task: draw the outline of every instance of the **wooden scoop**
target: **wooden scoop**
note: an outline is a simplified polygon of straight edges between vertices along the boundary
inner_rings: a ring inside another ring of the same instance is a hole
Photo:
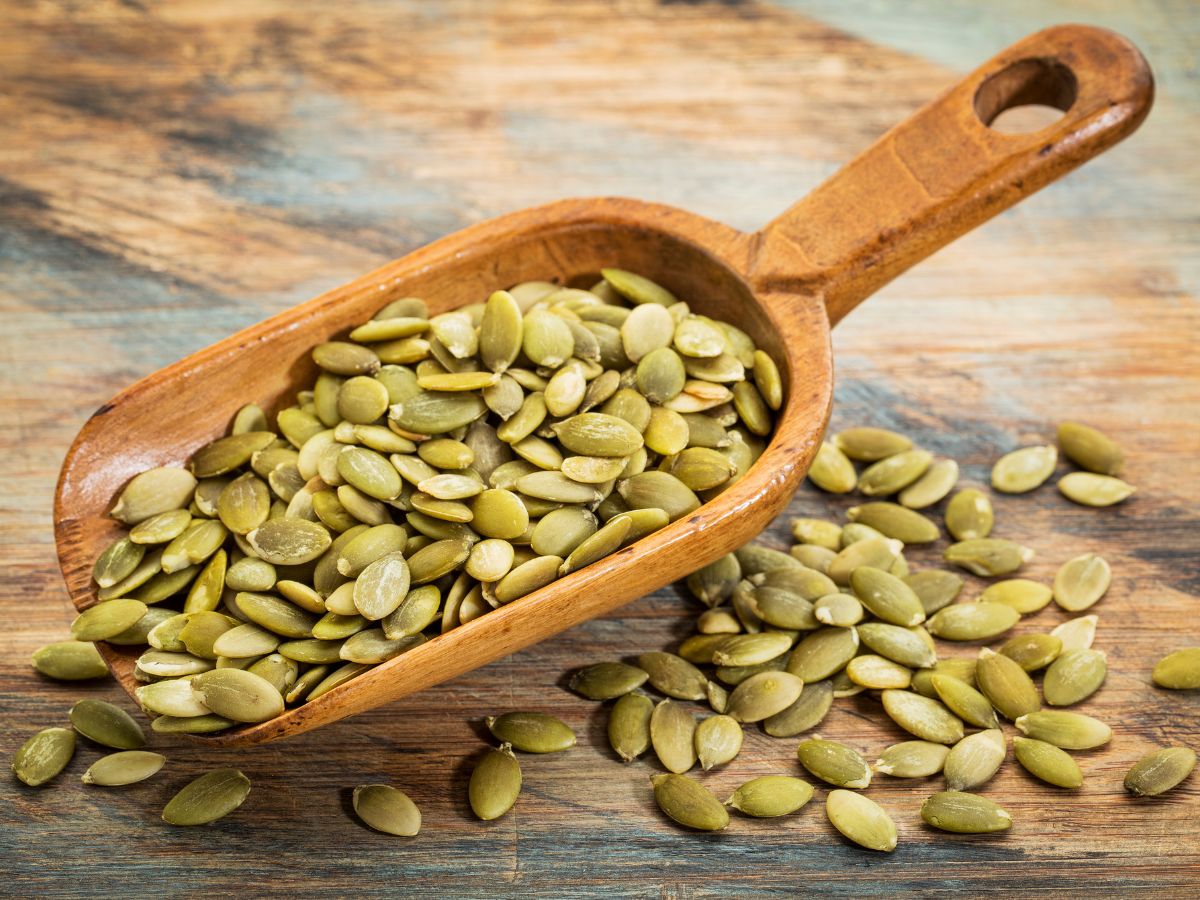
[[[1000,53],[890,132],[804,199],[757,233],[745,233],[676,208],[624,199],[567,200],[507,215],[448,236],[335,290],[260,323],[139,381],[99,409],[80,431],[63,464],[55,505],[57,551],[70,596],[80,611],[97,602],[90,573],[96,556],[121,533],[107,514],[123,485],[144,468],[184,464],[195,449],[225,433],[236,408],[249,401],[280,409],[316,377],[309,349],[366,320],[390,300],[406,296],[426,297],[432,314],[486,298],[490,292],[528,280],[553,280],[570,285],[593,284],[601,267],[618,267],[645,274],[687,301],[694,311],[731,321],[745,330],[781,364],[787,396],[768,447],[746,476],[701,509],[613,555],[442,635],[273,720],[200,739],[215,745],[243,746],[294,735],[392,701],[491,662],[668,584],[752,539],[783,509],[808,469],[829,418],[833,390],[830,328],[875,290],[940,247],[1121,140],[1139,126],[1151,106],[1154,80],[1144,59],[1130,42],[1106,30],[1069,24],[1040,31]],[[1005,109],[1032,103],[1063,109],[1062,118],[1034,133],[1004,134],[988,126]],[[101,651],[123,686],[133,694],[135,650],[101,644]]]

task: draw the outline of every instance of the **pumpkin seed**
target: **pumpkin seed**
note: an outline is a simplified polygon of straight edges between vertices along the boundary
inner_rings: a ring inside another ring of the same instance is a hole
[[[807,683],[823,680],[842,669],[858,652],[860,637],[856,628],[822,627],[804,638],[793,650],[788,660],[787,671]]]
[[[245,800],[252,788],[249,779],[236,769],[226,768],[210,772],[194,780],[183,788],[168,802],[162,814],[163,820],[169,824],[179,826],[191,826],[209,824],[235,811]]]
[[[175,509],[152,516],[135,525],[130,531],[128,540],[138,544],[155,544],[168,542],[181,535],[191,522],[192,516],[186,509]],[[129,566],[130,572],[134,566]]]
[[[372,784],[356,786],[352,795],[352,803],[356,814],[363,822],[376,831],[399,836],[412,837],[419,833],[421,825],[421,814],[419,809],[403,791],[386,784]]]
[[[897,561],[903,546],[899,541],[882,538],[871,538],[858,541],[841,550],[830,564],[827,576],[840,586],[850,585],[852,573],[859,568],[865,566],[889,572]]]
[[[900,492],[898,499],[901,505],[914,510],[928,508],[946,497],[955,486],[959,476],[959,468],[957,462],[948,458],[932,463],[929,469],[916,481]]]
[[[1059,445],[1066,456],[1082,468],[1094,473],[1110,476],[1120,475],[1124,460],[1121,448],[1109,438],[1097,430],[1081,423],[1073,422],[1063,422],[1056,428]]]
[[[676,297],[669,291],[649,279],[631,272],[614,268],[605,268],[600,271],[606,283],[619,294],[636,304],[658,304],[664,306],[670,306],[678,302]]]
[[[927,668],[937,663],[937,653],[932,641],[924,630],[919,628],[912,629],[880,622],[866,622],[856,626],[858,636],[869,649],[882,656],[909,668]]]
[[[1014,753],[1019,763],[1034,776],[1049,784],[1070,789],[1079,788],[1083,781],[1082,772],[1073,758],[1063,750],[1043,741],[1015,735],[1013,741]]]
[[[1000,714],[1011,720],[1015,721],[1026,715],[1037,711],[1041,707],[1038,690],[1024,669],[1015,661],[988,648],[980,650],[976,671],[976,678],[980,691],[985,695]]]
[[[192,688],[201,703],[214,713],[234,721],[252,723],[265,721],[282,713],[284,708],[284,699],[275,686],[260,676],[240,669],[218,669],[195,676],[191,683]]]
[[[216,715],[207,715],[192,717],[179,717],[164,715],[154,719],[151,724],[152,730],[157,733],[170,734],[206,734],[224,730],[236,724],[232,721]]]
[[[943,744],[917,740],[911,740],[892,745],[884,750],[879,760],[875,763],[874,770],[879,773],[902,778],[923,778],[939,773],[943,767],[950,748]]]
[[[730,598],[736,585],[741,579],[741,566],[734,554],[726,554],[688,576],[686,584],[693,595],[708,607],[714,607]]]
[[[802,779],[791,776],[769,775],[753,779],[739,786],[725,803],[747,815],[755,817],[778,817],[796,812],[809,802],[813,794],[813,787]]]
[[[637,363],[653,351],[667,347],[671,344],[676,328],[674,319],[664,306],[656,304],[649,304],[633,308],[619,329],[625,353],[630,362]]]
[[[570,689],[586,698],[599,701],[612,699],[628,694],[646,682],[649,677],[648,673],[639,668],[618,662],[602,662],[586,667],[575,672],[570,681]]]
[[[939,702],[910,691],[889,689],[882,692],[881,697],[886,714],[902,728],[921,739],[937,743],[954,744],[963,738],[963,722]]]
[[[727,710],[734,720],[741,722],[758,722],[780,713],[792,705],[801,694],[804,684],[801,679],[787,672],[766,671],[755,674],[740,683],[729,696]]]
[[[945,640],[970,641],[991,639],[1009,629],[1019,621],[1020,613],[1009,605],[980,601],[972,603],[961,603],[945,607],[930,618],[927,626],[930,633]]]
[[[840,550],[841,528],[834,523],[819,519],[805,518],[792,519],[791,530],[794,539],[804,544],[812,544],[836,551]]]
[[[1105,559],[1091,552],[1070,560],[1059,569],[1054,580],[1053,595],[1056,602],[1061,608],[1070,612],[1079,612],[1092,606],[1105,594],[1111,581],[1111,568]]]
[[[717,715],[702,720],[696,728],[694,734],[695,749],[698,760],[705,771],[729,762],[736,757],[741,748],[743,740],[743,733],[737,719],[728,715]]]
[[[927,616],[950,604],[960,594],[964,581],[953,572],[939,569],[928,569],[905,576],[902,580],[915,593]]]
[[[899,492],[919,479],[928,469],[932,462],[932,454],[919,448],[903,451],[874,463],[860,474],[857,489],[868,496],[884,496]]]
[[[905,627],[911,627],[925,621],[924,609],[918,597],[905,582],[883,570],[867,566],[860,566],[852,572],[850,582],[856,595],[868,611],[885,622]]]
[[[1058,656],[1046,671],[1043,683],[1043,692],[1046,702],[1053,706],[1067,706],[1081,701],[1092,695],[1104,682],[1107,672],[1106,656],[1103,652],[1089,649],[1070,650]]]
[[[650,724],[655,705],[650,698],[640,693],[626,693],[618,698],[610,713],[607,728],[608,739],[613,749],[623,761],[630,762],[647,751],[651,745]]]
[[[695,742],[696,723],[693,715],[681,705],[667,698],[656,705],[650,721],[651,743],[659,760],[667,770],[678,774],[689,770],[697,761]]]
[[[1022,615],[1030,614],[1044,608],[1049,602],[1053,593],[1050,587],[1031,580],[1018,578],[1005,580],[989,585],[979,597],[979,601],[1002,604],[1011,607]]]
[[[870,798],[852,791],[838,789],[830,792],[826,802],[826,812],[830,822],[844,837],[867,849],[883,852],[893,852],[897,843],[897,831],[894,823],[884,810]]]
[[[48,644],[40,648],[32,654],[32,664],[36,671],[48,677],[65,681],[84,680],[105,677],[109,674],[109,669],[93,643],[82,641],[72,640]]]
[[[200,673],[215,668],[212,661],[198,658],[186,653],[165,652],[156,650],[148,650],[137,659],[137,669],[150,676],[171,678]]]
[[[878,501],[849,508],[846,514],[850,521],[866,525],[876,530],[886,537],[899,540],[906,544],[917,544],[935,541],[941,536],[935,523],[920,513],[897,504]]]
[[[1098,622],[1098,616],[1093,614],[1068,620],[1055,627],[1051,632],[1051,636],[1059,638],[1061,645],[1061,653],[1077,649],[1089,649],[1093,643]]]
[[[273,652],[280,645],[280,638],[266,629],[252,623],[245,623],[234,627],[218,636],[212,646],[213,651],[218,657],[237,658],[248,658],[260,656]]]
[[[931,683],[937,696],[949,709],[969,724],[986,729],[995,729],[1000,726],[994,710],[989,699],[964,681],[948,674],[932,674]]]
[[[1168,654],[1157,662],[1153,670],[1152,679],[1157,686],[1169,689],[1184,690],[1200,688],[1200,648],[1186,648]]]
[[[862,462],[875,462],[906,451],[912,447],[912,442],[908,438],[887,429],[868,427],[856,427],[841,431],[834,438],[835,445],[850,458]]]
[[[954,745],[945,759],[943,770],[945,775],[947,788],[953,791],[959,791],[978,788],[992,778],[1003,763],[1006,753],[1006,742],[1003,732],[998,728],[992,728],[965,737]]]
[[[1108,507],[1123,501],[1134,494],[1137,488],[1117,478],[1088,472],[1073,472],[1063,477],[1058,483],[1058,488],[1063,495],[1077,504],[1094,507]]]
[[[576,739],[574,732],[558,718],[539,712],[509,712],[496,717],[488,717],[485,722],[492,734],[503,743],[507,743],[517,750],[533,753],[545,753],[561,751],[574,746]]]
[[[1101,746],[1111,739],[1112,733],[1109,726],[1097,719],[1083,714],[1060,710],[1040,710],[1018,717],[1015,722],[1016,727],[1027,736],[1044,741],[1062,749],[1086,750]]]
[[[725,828],[728,824],[729,818],[725,807],[700,783],[684,775],[678,774],[659,774],[651,777],[655,800],[661,810],[670,818],[679,824],[696,830],[715,831]]]
[[[132,526],[161,513],[187,507],[197,484],[197,477],[205,477],[177,467],[160,467],[145,471],[134,477],[123,490],[110,513],[113,518]]]
[[[796,751],[801,765],[813,775],[834,786],[859,790],[867,788],[871,780],[871,769],[861,754],[844,744],[819,738],[811,738],[800,743]]]
[[[1008,574],[1017,570],[1025,563],[1033,559],[1034,551],[1013,541],[1001,539],[982,538],[964,540],[951,545],[944,553],[944,560],[982,577]]]
[[[1137,796],[1158,796],[1171,790],[1181,783],[1194,770],[1196,763],[1196,753],[1188,747],[1176,746],[1162,749],[1149,754],[1137,762],[1128,772],[1124,780],[1124,785],[1127,790]]]
[[[707,677],[691,663],[674,654],[662,652],[649,652],[638,657],[638,667],[648,673],[650,684],[656,689],[670,697],[687,700],[699,700],[706,696]]]
[[[1052,475],[1057,462],[1057,448],[1053,445],[1026,447],[1006,454],[994,465],[991,475],[991,485],[998,491],[1013,494],[1024,493],[1034,490],[1042,484]]]
[[[146,553],[146,546],[133,542],[129,537],[123,537],[111,543],[97,559],[93,568],[93,578],[101,588],[109,588],[117,584],[130,575],[137,567]]]
[[[874,655],[862,655],[854,658],[846,666],[845,673],[853,683],[869,689],[906,688],[910,686],[912,672],[908,669],[882,657]]]
[[[140,727],[127,712],[107,702],[93,699],[85,699],[77,702],[72,708],[69,715],[71,723],[79,733],[100,744],[122,750],[140,749],[146,742],[145,736]]]
[[[939,659],[932,667],[918,669],[913,673],[912,684],[913,689],[924,696],[936,699],[942,699],[933,686],[932,679],[934,675],[945,675],[959,680],[971,686],[975,684],[975,671],[977,664],[976,659],[956,658]]]
[[[941,830],[956,833],[974,834],[991,833],[1008,830],[1012,824],[1011,815],[992,801],[984,797],[955,790],[948,790],[932,795],[922,804],[921,817],[928,824]]]
[[[835,444],[825,442],[820,446],[808,472],[807,478],[819,488],[829,493],[844,494],[853,491],[857,484],[857,474],[851,461]]]
[[[1062,650],[1062,641],[1054,635],[1033,633],[1033,634],[1013,636],[999,648],[999,653],[1013,660],[1026,672],[1032,672],[1050,665],[1059,655]]]
[[[29,737],[17,751],[13,758],[12,769],[16,777],[27,786],[36,787],[46,783],[54,778],[66,768],[74,754],[76,742],[75,732],[65,728],[46,728]]]
[[[425,636],[418,634],[393,640],[388,638],[382,628],[372,628],[355,632],[345,640],[339,650],[341,659],[360,664],[378,664],[394,658],[425,642]]]
[[[864,615],[863,607],[859,600],[853,596],[841,593],[833,593],[825,596],[817,600],[813,605],[813,615],[815,619],[823,624],[841,627],[848,627],[859,623]]]
[[[93,606],[78,615],[71,626],[72,637],[77,641],[87,642],[101,640],[117,635],[136,624],[147,612],[147,605],[134,599],[114,599]]]
[[[99,759],[80,777],[83,784],[93,784],[101,786],[123,786],[146,780],[158,772],[166,762],[166,758],[160,754],[147,751],[131,750],[110,754]]]
[[[370,665],[347,663],[325,676],[309,693],[306,700],[312,701],[347,682],[371,667]]]
[[[966,489],[955,494],[947,505],[944,516],[947,530],[958,541],[967,541],[987,538],[991,531],[994,521],[994,513],[990,499],[980,491],[973,489]]]
[[[332,544],[329,532],[319,524],[301,519],[285,518],[268,520],[246,535],[246,539],[257,554],[267,562],[276,565],[298,565],[316,559]]]

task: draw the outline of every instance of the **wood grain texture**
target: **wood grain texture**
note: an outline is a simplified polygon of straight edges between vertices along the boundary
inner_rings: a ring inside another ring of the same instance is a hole
[[[783,822],[736,821],[728,833],[704,838],[678,832],[654,810],[646,779],[655,765],[621,766],[603,743],[604,711],[562,689],[567,667],[660,647],[686,635],[696,606],[670,588],[441,687],[286,743],[211,756],[184,742],[155,740],[172,761],[157,779],[127,791],[84,791],[76,779],[98,752],[86,746],[55,788],[35,790],[0,781],[0,865],[12,896],[180,894],[204,891],[488,896],[949,893],[989,889],[1182,896],[1200,879],[1196,778],[1161,802],[1127,800],[1119,784],[1128,763],[1159,742],[1200,743],[1200,698],[1151,689],[1148,666],[1165,650],[1200,642],[1195,620],[1200,389],[1193,354],[1200,327],[1194,206],[1199,193],[1189,140],[1200,114],[1188,43],[1198,20],[1186,7],[1146,4],[1135,31],[1163,86],[1153,117],[1129,143],[927,261],[853,314],[833,333],[838,376],[833,424],[892,424],[963,464],[966,479],[981,484],[998,453],[1049,435],[1064,414],[1101,426],[1127,447],[1137,498],[1114,511],[1081,510],[1048,491],[997,501],[1000,534],[1033,537],[1032,577],[1048,579],[1061,561],[1086,549],[1104,553],[1115,569],[1096,644],[1110,653],[1109,684],[1083,708],[1118,725],[1111,748],[1081,755],[1088,786],[1070,798],[1034,783],[1010,762],[986,792],[1012,810],[1019,826],[1001,839],[933,835],[915,816],[929,785],[882,781],[870,792],[898,818],[902,846],[887,859],[849,848],[826,824],[818,804]],[[621,194],[674,204],[747,230],[759,227],[952,79],[950,70],[884,47],[891,21],[864,16],[855,38],[787,9],[759,3],[277,4],[100,2],[86,5],[6,4],[0,44],[0,246],[2,498],[0,604],[17,626],[0,633],[0,691],[8,754],[35,728],[61,723],[76,696],[121,697],[116,685],[64,686],[40,681],[25,664],[34,647],[63,636],[71,613],[52,550],[51,496],[57,469],[74,434],[94,409],[135,378],[470,222],[561,196]],[[580,746],[560,756],[524,760],[526,790],[513,814],[485,826],[470,819],[464,788],[485,713],[525,706],[558,713],[580,731]],[[156,817],[171,791],[206,767],[241,765],[256,788],[238,815],[203,831],[166,831]],[[425,832],[411,844],[368,832],[347,816],[350,787],[390,778],[423,806]],[[752,734],[736,765],[705,777],[721,794],[757,773],[795,770],[794,743]],[[872,752],[901,737],[863,699],[840,704],[821,731]],[[1026,27],[1018,4],[988,52],[1045,23],[1046,3]],[[790,513],[830,514],[850,504],[802,490]],[[956,35],[930,13],[928,32],[909,19],[903,34],[949,45]],[[1039,631],[1064,617],[1051,609],[1019,627]],[[1123,11],[1088,16],[1120,28]],[[786,547],[785,518],[767,536]]]

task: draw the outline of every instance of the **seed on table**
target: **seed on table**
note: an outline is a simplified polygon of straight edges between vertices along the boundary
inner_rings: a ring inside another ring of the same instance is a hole
[[[944,763],[944,772],[947,788],[956,791],[975,789],[986,783],[1000,769],[1006,754],[1006,742],[1003,732],[996,727],[966,736],[952,747]]]
[[[41,674],[54,679],[65,681],[86,680],[105,677],[109,674],[109,669],[93,643],[84,641],[71,640],[53,643],[41,647],[32,654],[32,666]]]
[[[743,740],[742,728],[732,716],[721,714],[703,719],[695,728],[694,737],[696,755],[703,770],[707,771],[713,767],[727,763],[736,757],[742,746]]]
[[[26,785],[37,787],[51,780],[64,770],[73,757],[76,744],[75,732],[68,728],[45,728],[27,739],[17,751],[12,762],[12,770],[15,776]]]
[[[1062,710],[1041,710],[1018,717],[1014,723],[1019,730],[1028,736],[1067,750],[1079,750],[1092,749],[1107,743],[1112,737],[1111,728],[1094,717]]]
[[[946,640],[961,641],[974,641],[991,639],[1012,628],[1020,620],[1020,613],[1010,606],[981,600],[976,602],[955,604],[943,608],[931,616],[926,626],[931,634]]]
[[[919,624],[925,620],[924,608],[916,594],[905,582],[883,570],[864,565],[857,568],[851,573],[850,582],[855,594],[866,609],[878,618],[890,624],[909,627]]]
[[[651,777],[655,801],[664,814],[679,824],[696,830],[711,831],[721,830],[728,825],[729,817],[724,805],[705,787],[693,779],[681,774],[659,774]]]
[[[994,730],[1000,726],[991,702],[985,696],[969,684],[948,674],[934,674],[931,678],[931,684],[937,696],[949,709],[968,723],[977,727]]]
[[[796,752],[800,763],[813,775],[834,786],[859,790],[867,788],[871,781],[871,769],[864,757],[852,748],[844,744],[819,738],[811,738],[800,743]]]
[[[1052,474],[1057,463],[1057,448],[1053,445],[1026,447],[1006,454],[994,465],[991,475],[992,487],[999,491],[1011,494],[1026,493],[1035,489],[1045,482]]]
[[[1056,602],[1062,609],[1071,612],[1083,611],[1093,605],[1106,593],[1111,581],[1111,568],[1105,559],[1093,553],[1089,553],[1074,558],[1063,564],[1054,578],[1053,595]]]
[[[774,737],[791,737],[812,729],[819,725],[831,708],[834,698],[833,685],[830,680],[823,680],[813,683],[807,683],[799,696],[789,707],[763,721],[763,728],[766,733]]]
[[[421,814],[419,808],[403,791],[386,784],[371,784],[357,786],[353,791],[352,802],[355,812],[362,821],[374,830],[393,835],[409,837],[418,835],[421,825]]]
[[[649,652],[638,657],[638,667],[648,673],[648,680],[653,687],[668,696],[686,700],[696,700],[704,698],[706,694],[707,677],[691,663],[674,654],[662,652]]]
[[[487,821],[501,817],[511,809],[519,796],[522,780],[521,770],[509,744],[505,743],[498,748],[489,748],[471,773],[468,790],[468,797],[472,810],[478,818]]]
[[[806,636],[792,651],[787,664],[787,671],[807,683],[823,680],[841,670],[858,652],[861,637],[855,627],[845,628],[823,627]]]
[[[1078,504],[1093,507],[1106,507],[1118,504],[1134,494],[1137,490],[1134,486],[1114,477],[1086,472],[1073,472],[1063,477],[1058,483],[1059,490],[1068,499]]]
[[[819,488],[829,493],[844,494],[853,491],[857,484],[857,474],[851,461],[836,445],[824,441],[820,447],[807,474],[808,479]]]
[[[875,763],[874,770],[879,773],[902,778],[921,778],[931,776],[941,772],[950,749],[944,744],[918,740],[911,740],[892,745],[884,750],[879,760]]]
[[[691,712],[675,701],[667,699],[658,703],[653,712],[650,723],[651,743],[659,760],[667,770],[678,774],[688,771],[697,761],[695,742],[696,722]]]
[[[953,744],[963,739],[963,722],[938,701],[909,691],[889,689],[881,692],[881,698],[886,714],[899,726],[920,739],[938,743]]]
[[[490,732],[503,743],[508,743],[516,750],[533,753],[547,753],[565,750],[575,745],[576,737],[570,727],[554,716],[537,712],[509,712],[496,717],[488,717],[485,721]]]
[[[1196,752],[1187,747],[1177,746],[1158,750],[1142,758],[1130,769],[1125,778],[1124,785],[1127,790],[1137,796],[1157,796],[1169,791],[1185,780],[1195,767],[1197,757]]]
[[[147,605],[135,599],[113,599],[93,606],[78,615],[71,626],[72,637],[77,641],[88,642],[103,640],[117,635],[133,626],[144,616],[147,610]]]
[[[737,685],[728,698],[727,711],[735,721],[750,723],[761,721],[781,712],[795,702],[801,694],[804,684],[801,679],[785,671],[773,672],[761,672],[751,676]]]
[[[907,487],[925,474],[932,462],[933,457],[927,450],[913,449],[890,456],[872,464],[859,475],[858,490],[868,496],[884,496],[896,493]]]
[[[607,729],[608,740],[613,749],[623,761],[630,762],[647,751],[651,746],[650,723],[654,708],[653,700],[641,693],[628,693],[619,698],[610,711]]]
[[[1013,721],[1040,709],[1041,704],[1037,688],[1024,669],[1015,661],[988,648],[983,648],[980,652],[976,669],[976,681],[979,689],[988,699],[1000,714]]]
[[[78,732],[99,744],[121,750],[139,749],[145,746],[146,741],[144,733],[137,723],[127,712],[107,702],[93,699],[82,699],[71,708],[69,715],[71,723]]]
[[[832,522],[810,518],[797,518],[792,520],[791,527],[791,532],[795,540],[804,544],[812,544],[824,547],[834,551],[840,550],[841,527]]]
[[[1062,652],[1078,649],[1089,649],[1093,643],[1098,623],[1098,616],[1093,614],[1068,620],[1055,627],[1050,634],[1060,640]]]
[[[846,586],[850,584],[852,573],[860,567],[869,567],[889,572],[896,563],[903,549],[901,542],[892,539],[872,538],[858,541],[841,550],[830,563],[828,575],[837,585]]]
[[[1053,706],[1066,706],[1080,702],[1093,694],[1104,682],[1107,672],[1106,656],[1103,652],[1090,649],[1071,650],[1057,657],[1047,670],[1043,682],[1043,694],[1047,703]]]
[[[765,632],[757,634],[719,636],[713,647],[710,662],[718,666],[748,666],[761,664],[777,658],[791,648],[793,639],[790,635],[780,632]],[[798,676],[807,680],[802,674]]]
[[[852,507],[845,512],[849,521],[866,525],[881,533],[886,537],[899,540],[907,545],[934,542],[941,536],[935,523],[920,513],[897,504],[879,501]]]
[[[908,450],[913,446],[911,440],[895,432],[883,428],[867,427],[854,427],[839,432],[834,438],[834,444],[844,453],[852,459],[863,462],[874,462]]]
[[[863,644],[876,653],[902,665],[913,669],[933,667],[938,661],[936,650],[931,637],[921,628],[905,628],[880,622],[864,622],[854,628]],[[798,675],[794,667],[789,670]]]
[[[916,572],[902,578],[918,597],[927,616],[931,615],[954,601],[960,593],[964,583],[962,578],[950,571],[939,569],[929,569]]]
[[[162,814],[163,820],[169,824],[179,826],[192,826],[208,824],[233,812],[244,802],[250,791],[251,784],[248,778],[236,769],[226,768],[210,772],[195,779],[179,791],[167,804]]]
[[[147,751],[131,750],[107,755],[95,761],[81,777],[82,783],[103,786],[123,786],[139,782],[151,777],[161,769],[167,760],[162,754]]]
[[[1012,824],[1012,817],[1008,812],[987,798],[973,794],[949,790],[932,795],[922,804],[921,815],[923,821],[935,828],[953,833],[976,834],[991,833],[1008,830]]]
[[[1152,679],[1157,686],[1175,690],[1186,690],[1200,688],[1200,646],[1175,651],[1161,658],[1153,669]]]
[[[898,500],[901,505],[910,509],[923,509],[933,505],[945,498],[956,485],[959,477],[959,465],[952,459],[943,459],[934,462],[922,477],[899,493]]]
[[[946,549],[942,558],[949,562],[982,577],[1009,574],[1019,569],[1023,564],[1032,560],[1034,556],[1034,551],[1011,540],[984,538],[959,541]]]
[[[892,688],[901,689],[910,687],[912,674],[909,669],[883,657],[869,654],[857,656],[846,665],[845,672],[852,682],[868,689],[879,690]]]
[[[1016,578],[996,582],[988,586],[979,597],[979,601],[1004,604],[1011,607],[1023,616],[1039,611],[1049,603],[1053,595],[1052,589],[1048,586],[1028,579]]]
[[[864,610],[860,601],[852,595],[841,593],[835,593],[824,596],[813,603],[813,617],[822,624],[840,627],[847,627],[858,624],[864,618]]]
[[[883,852],[893,852],[897,843],[897,831],[894,823],[884,810],[868,797],[851,791],[838,789],[831,791],[827,797],[826,810],[828,819],[843,836],[855,843],[868,849]]]
[[[965,489],[955,494],[948,503],[944,515],[945,524],[949,533],[958,541],[976,540],[987,538],[991,531],[994,521],[994,513],[990,499],[980,491],[973,489]]]
[[[1123,466],[1123,452],[1117,444],[1098,430],[1081,423],[1068,421],[1060,424],[1057,429],[1057,438],[1064,455],[1084,469],[1097,474],[1112,476],[1119,475]]]
[[[975,673],[977,666],[977,660],[973,658],[947,658],[936,661],[931,667],[920,668],[913,672],[912,687],[916,692],[934,699],[941,699],[933,685],[932,679],[934,675],[943,675],[960,681],[970,686],[975,687]]]
[[[768,775],[755,778],[740,785],[726,801],[726,805],[753,817],[778,817],[796,812],[809,802],[813,795],[812,785],[800,778],[783,775]]]
[[[1063,750],[1047,742],[1015,735],[1013,739],[1014,754],[1021,765],[1034,776],[1045,782],[1062,788],[1073,789],[1080,787],[1083,781],[1082,772],[1073,758]]]

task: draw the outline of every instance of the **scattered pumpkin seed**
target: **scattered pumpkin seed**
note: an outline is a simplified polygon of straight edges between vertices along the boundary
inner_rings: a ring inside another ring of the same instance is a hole
[[[976,834],[992,833],[1008,830],[1012,824],[1011,815],[988,798],[955,790],[948,790],[931,795],[922,805],[921,817],[929,826],[953,833]]]
[[[1006,742],[1003,732],[997,727],[966,736],[952,747],[945,760],[943,769],[948,790],[955,791],[976,789],[992,778],[1001,766],[1006,755]]]
[[[210,772],[194,780],[183,788],[168,802],[162,814],[163,820],[169,824],[179,826],[191,826],[209,824],[235,811],[245,800],[251,790],[251,782],[241,772],[231,767]]]
[[[421,825],[421,814],[419,808],[403,791],[386,784],[371,784],[357,786],[352,793],[352,803],[356,814],[363,822],[376,831],[399,836],[412,837],[419,833]]]
[[[898,838],[894,822],[880,806],[868,797],[851,791],[838,789],[831,791],[827,797],[826,810],[828,819],[842,835],[853,842],[868,849],[889,853],[895,849]]]
[[[1006,454],[994,465],[991,475],[992,487],[999,491],[1012,494],[1024,493],[1034,490],[1042,484],[1052,475],[1057,462],[1057,448],[1053,445],[1026,447]]]
[[[977,540],[987,538],[991,531],[994,521],[994,513],[990,499],[980,491],[973,489],[965,489],[955,494],[947,505],[944,516],[947,530],[958,541]]]
[[[1110,726],[1093,717],[1063,710],[1039,710],[1018,717],[1014,723],[1019,730],[1026,735],[1064,749],[1083,750],[1101,746],[1111,739],[1112,734]]]
[[[946,497],[957,483],[959,475],[959,465],[952,459],[942,459],[933,463],[923,476],[900,492],[898,499],[901,506],[916,510],[923,509],[934,505]],[[900,535],[890,535],[896,538]]]
[[[694,737],[696,755],[702,768],[706,771],[716,766],[727,763],[736,757],[741,748],[743,740],[742,728],[734,717],[722,714],[703,719],[696,727]]]
[[[145,735],[139,725],[127,712],[107,702],[89,698],[78,701],[72,708],[69,715],[72,726],[81,734],[99,744],[121,750],[131,750],[143,748],[146,743]]]
[[[651,743],[659,760],[668,771],[679,773],[688,771],[697,761],[695,742],[696,722],[691,713],[679,703],[667,699],[658,703],[653,712],[650,723]]]
[[[1157,686],[1175,690],[1187,690],[1200,688],[1200,647],[1195,648],[1187,648],[1172,652],[1158,661],[1153,670],[1152,679]]]
[[[739,786],[725,804],[753,817],[776,817],[794,813],[807,804],[813,795],[812,785],[798,777],[781,775],[768,775],[755,778]]]
[[[1025,563],[1033,559],[1035,553],[1030,549],[1010,540],[986,538],[962,540],[948,547],[944,553],[944,560],[983,577],[1008,574],[1016,571]]]
[[[684,827],[705,831],[717,831],[727,827],[729,819],[727,810],[708,789],[693,779],[681,774],[660,774],[651,777],[655,800],[661,810],[671,819]]]
[[[35,651],[32,656],[32,664],[36,671],[48,677],[65,681],[85,680],[106,677],[109,673],[109,669],[93,643],[85,641],[72,640],[48,644]]]
[[[874,770],[879,773],[901,778],[921,778],[930,776],[941,772],[950,749],[944,744],[918,740],[911,740],[892,745],[884,750],[879,760],[875,763]]]
[[[849,493],[855,489],[858,477],[852,462],[835,444],[823,442],[814,458],[807,475],[808,479],[819,488],[829,493],[842,494]]]
[[[930,617],[927,627],[932,634],[943,639],[957,641],[974,641],[991,639],[1005,632],[1019,621],[1020,613],[1011,606],[981,600],[973,603],[961,603],[947,606]]]
[[[1136,490],[1134,486],[1114,477],[1086,472],[1073,472],[1063,477],[1057,484],[1061,493],[1070,500],[1078,504],[1093,507],[1106,507],[1118,504],[1134,494]]]
[[[1158,796],[1171,790],[1180,784],[1195,768],[1197,756],[1195,751],[1182,745],[1158,750],[1145,756],[1131,767],[1124,780],[1125,789],[1137,796]]]
[[[574,732],[558,718],[540,712],[509,712],[496,717],[488,717],[485,722],[492,734],[503,743],[508,743],[516,750],[533,753],[545,753],[561,751],[574,746],[576,739]]]
[[[36,787],[46,783],[54,778],[66,768],[74,754],[76,743],[75,732],[69,729],[56,727],[43,729],[27,739],[17,751],[12,762],[12,769],[16,777],[26,785]]]
[[[812,738],[801,742],[797,749],[797,755],[801,765],[813,775],[834,786],[859,790],[867,788],[871,780],[871,768],[861,754],[844,744],[819,738]]]
[[[167,759],[163,755],[149,751],[129,750],[106,755],[94,762],[81,777],[82,783],[103,786],[123,786],[146,780],[161,770]]]
[[[1097,430],[1081,423],[1073,422],[1063,422],[1058,426],[1057,435],[1059,445],[1066,456],[1085,470],[1102,475],[1113,476],[1120,475],[1124,460],[1122,449],[1109,438]]]
[[[1013,736],[1014,754],[1021,765],[1038,779],[1055,786],[1071,789],[1079,788],[1083,782],[1082,772],[1073,758],[1063,750],[1051,744],[1042,741],[1020,736]]]
[[[1093,694],[1104,682],[1107,672],[1106,655],[1100,651],[1089,649],[1067,651],[1057,657],[1047,670],[1043,682],[1043,692],[1046,702],[1053,706],[1066,706],[1080,702]]]
[[[1106,593],[1111,581],[1111,568],[1105,559],[1093,553],[1089,553],[1071,559],[1058,570],[1054,580],[1053,595],[1056,602],[1061,608],[1070,612],[1078,612],[1090,608]]]

